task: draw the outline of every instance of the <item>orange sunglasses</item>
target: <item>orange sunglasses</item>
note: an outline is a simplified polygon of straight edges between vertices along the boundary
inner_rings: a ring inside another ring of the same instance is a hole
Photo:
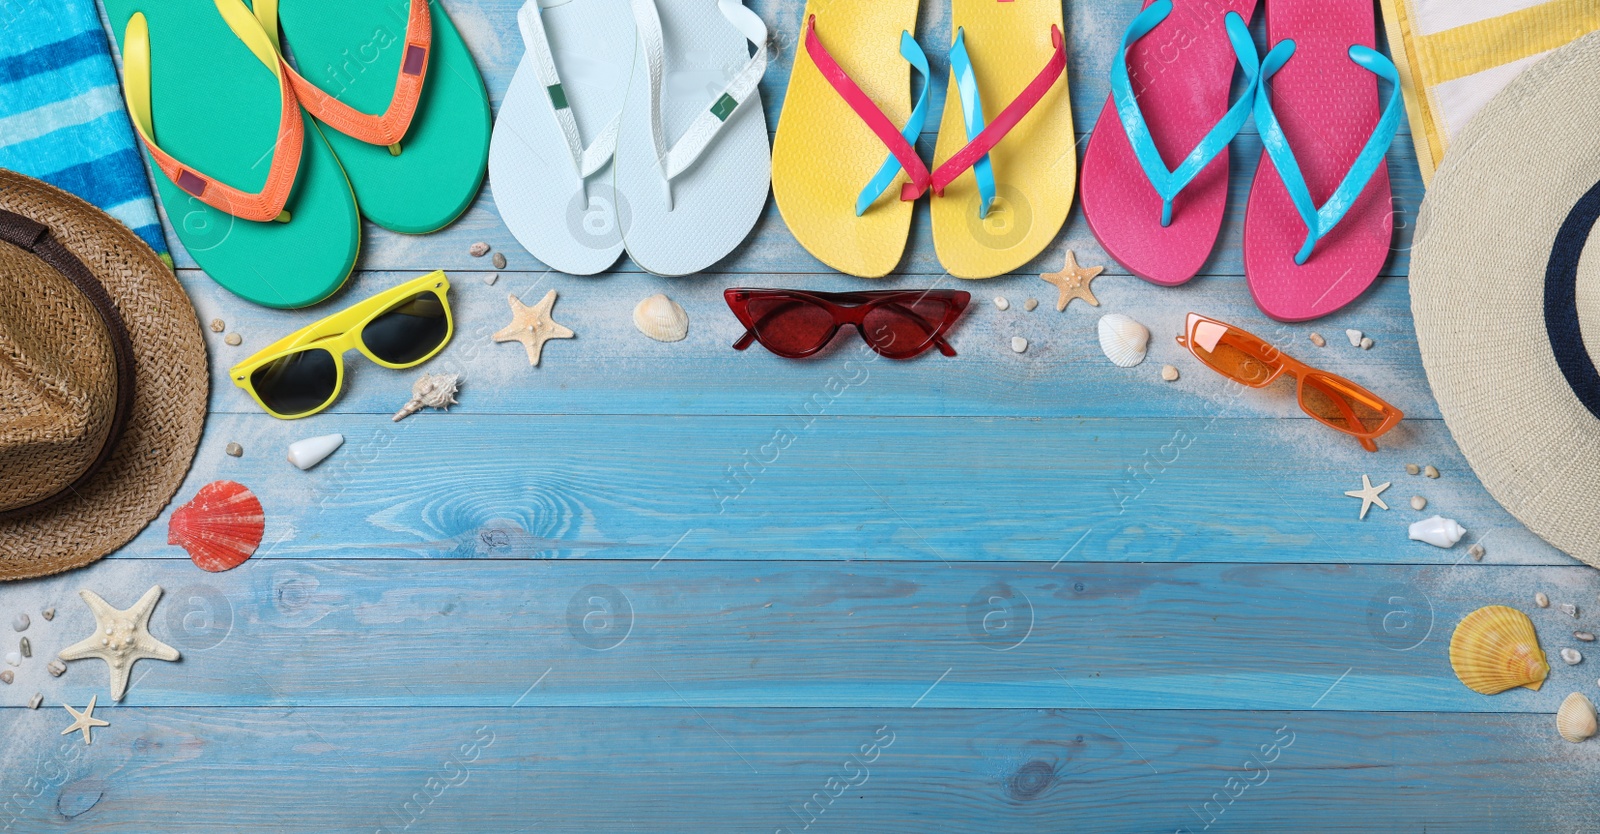
[[[1389,431],[1404,418],[1402,412],[1364,388],[1342,377],[1313,368],[1284,354],[1269,342],[1236,327],[1191,312],[1187,318],[1185,335],[1177,337],[1177,341],[1213,370],[1237,382],[1255,388],[1265,387],[1286,373],[1296,379],[1298,403],[1306,413],[1334,429],[1357,438],[1366,450],[1377,452],[1375,438]]]

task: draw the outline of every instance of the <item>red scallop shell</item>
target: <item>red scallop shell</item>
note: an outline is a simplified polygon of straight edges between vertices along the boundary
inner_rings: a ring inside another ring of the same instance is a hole
[[[255,551],[263,537],[265,517],[261,503],[247,487],[233,481],[218,481],[203,486],[192,500],[174,511],[169,522],[168,544],[183,546],[197,566],[209,572],[220,572],[236,567],[246,561]]]

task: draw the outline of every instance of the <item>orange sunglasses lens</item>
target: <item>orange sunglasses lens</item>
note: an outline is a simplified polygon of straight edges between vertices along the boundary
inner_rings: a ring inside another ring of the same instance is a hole
[[[1279,350],[1258,337],[1233,327],[1197,316],[1190,319],[1188,345],[1193,353],[1214,370],[1238,382],[1253,387],[1263,387],[1278,374],[1282,367],[1282,355]]]
[[[1332,427],[1351,434],[1371,436],[1379,431],[1390,419],[1392,408],[1372,394],[1347,381],[1319,373],[1310,373],[1303,377],[1299,391],[1300,404],[1307,413]]]

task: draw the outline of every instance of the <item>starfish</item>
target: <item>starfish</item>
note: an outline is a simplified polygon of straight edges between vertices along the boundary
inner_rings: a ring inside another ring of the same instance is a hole
[[[109,726],[109,722],[94,717],[93,713],[96,703],[97,696],[91,696],[91,700],[85,710],[81,712],[75,710],[67,704],[61,704],[75,719],[72,725],[61,731],[60,735],[67,735],[73,732],[81,730],[86,745],[92,744],[91,728]]]
[[[175,662],[180,656],[178,651],[154,638],[148,631],[148,623],[155,606],[162,593],[162,587],[153,585],[130,609],[116,610],[91,590],[80,590],[80,595],[88,605],[96,618],[96,630],[93,635],[61,651],[59,658],[68,661],[96,657],[107,662],[110,669],[111,694],[114,700],[121,700],[126,691],[132,666],[136,661],[147,658]]]
[[[1386,482],[1376,487],[1372,485],[1368,476],[1364,474],[1362,476],[1363,486],[1361,490],[1348,491],[1344,493],[1346,496],[1362,499],[1360,518],[1364,519],[1373,503],[1385,510],[1389,509],[1387,505],[1378,495],[1391,486],[1390,482]]]
[[[1083,268],[1078,265],[1073,251],[1068,250],[1063,269],[1057,273],[1040,275],[1041,279],[1057,287],[1059,292],[1056,308],[1058,312],[1065,310],[1073,299],[1082,299],[1092,306],[1098,307],[1099,303],[1091,289],[1091,282],[1103,273],[1104,267]]]
[[[568,339],[576,337],[574,332],[552,320],[551,313],[558,294],[551,289],[537,305],[530,307],[525,305],[513,294],[508,297],[513,316],[512,323],[492,336],[495,342],[520,341],[525,345],[531,366],[539,366],[543,344],[550,339]]]

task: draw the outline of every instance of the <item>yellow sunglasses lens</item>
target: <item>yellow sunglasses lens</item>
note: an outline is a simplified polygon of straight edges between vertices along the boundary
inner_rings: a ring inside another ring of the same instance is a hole
[[[435,291],[427,290],[410,296],[396,303],[365,325],[361,332],[361,340],[370,352],[380,360],[395,365],[405,365],[421,361],[440,347],[448,336],[450,329],[448,310],[443,298]]]
[[[262,403],[273,412],[288,417],[300,416],[318,410],[334,398],[338,388],[338,368],[336,358],[327,349],[310,348],[279,357],[255,369],[250,376],[250,386]]]

